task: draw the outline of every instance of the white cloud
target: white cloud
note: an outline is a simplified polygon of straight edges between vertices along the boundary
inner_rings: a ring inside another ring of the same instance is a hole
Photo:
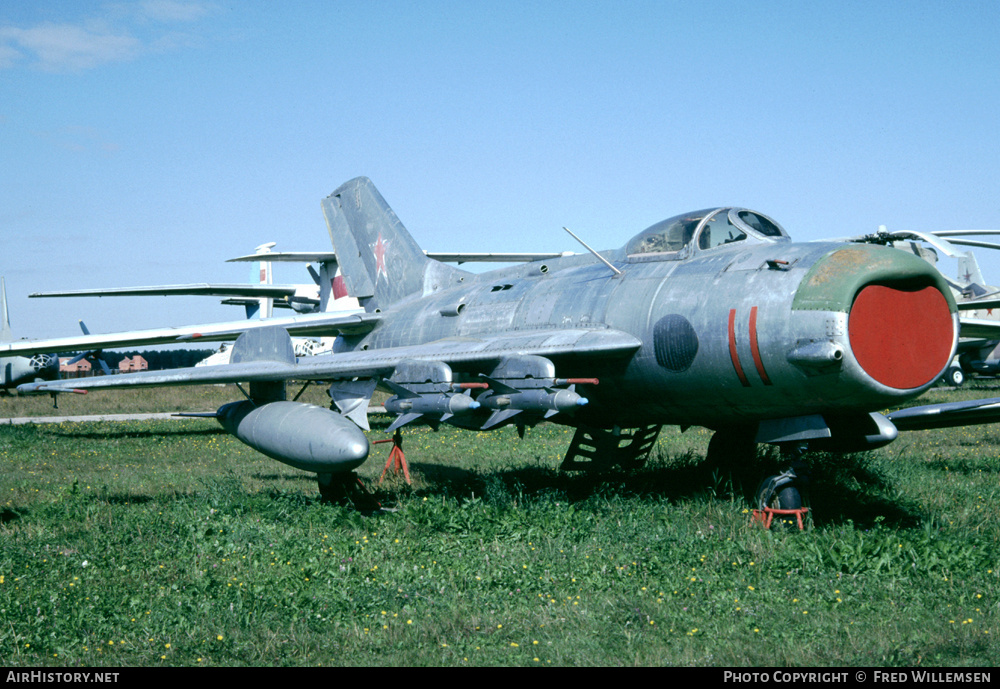
[[[0,69],[3,69],[14,66],[17,61],[23,57],[22,53],[10,46],[4,44],[3,29],[0,29]]]
[[[51,72],[76,72],[115,62],[128,61],[149,50],[160,50],[183,43],[171,34],[159,35],[154,25],[194,22],[208,14],[211,5],[201,2],[184,2],[180,0],[145,0],[137,5],[106,5],[106,19],[94,19],[71,23],[46,22],[30,28],[0,26],[0,69],[10,68],[23,63]]]
[[[114,33],[107,31],[96,31],[76,25],[47,23],[28,29],[23,29],[8,27],[0,28],[0,61],[5,52],[19,51],[22,55],[33,56],[38,66],[45,71],[79,71],[107,63],[132,59],[141,49],[141,41],[126,33]]]

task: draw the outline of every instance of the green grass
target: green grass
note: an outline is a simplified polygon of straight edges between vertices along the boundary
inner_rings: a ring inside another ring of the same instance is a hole
[[[6,665],[655,665],[994,665],[1000,656],[1000,432],[994,426],[910,434],[876,454],[815,457],[811,492],[813,512],[807,532],[765,531],[750,520],[745,494],[757,476],[779,461],[766,453],[746,473],[721,475],[703,462],[708,432],[665,430],[647,467],[625,475],[565,475],[556,470],[572,434],[562,426],[540,425],[521,442],[510,427],[486,434],[407,427],[403,442],[414,480],[410,488],[395,477],[376,487],[389,446],[377,444],[361,473],[392,512],[370,517],[319,501],[312,477],[267,459],[223,433],[212,420],[0,426],[0,659]],[[382,420],[370,436],[384,437]]]

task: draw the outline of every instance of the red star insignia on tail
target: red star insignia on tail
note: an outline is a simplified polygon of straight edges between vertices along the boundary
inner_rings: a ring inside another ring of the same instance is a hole
[[[376,285],[379,275],[383,275],[388,283],[388,278],[385,260],[386,251],[388,243],[384,241],[379,233],[378,238],[375,244],[371,246],[375,258],[376,268]]]

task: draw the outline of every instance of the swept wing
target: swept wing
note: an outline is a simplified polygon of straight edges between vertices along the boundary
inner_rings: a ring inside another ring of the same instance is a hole
[[[184,385],[297,380],[334,380],[352,378],[388,377],[402,360],[440,361],[453,366],[483,364],[499,361],[509,355],[535,355],[555,358],[563,357],[631,355],[642,343],[631,334],[609,329],[554,329],[483,337],[449,338],[423,344],[366,351],[355,351],[311,357],[298,363],[275,361],[259,361],[163,371],[150,371],[118,376],[36,383],[19,386],[19,392],[28,393],[111,387]],[[276,318],[266,323],[273,326]]]
[[[972,338],[992,340],[1000,339],[1000,321],[984,319],[970,319],[962,318],[960,322],[960,334],[962,338]]]
[[[296,295],[296,285],[274,285],[235,283],[223,284],[193,283],[191,284],[132,287],[122,288],[107,288],[31,293],[28,298],[130,296],[162,296],[185,295],[262,298],[282,298]]]
[[[1000,398],[988,398],[977,400],[918,406],[887,414],[887,418],[901,431],[935,429],[989,423],[1000,421]]]

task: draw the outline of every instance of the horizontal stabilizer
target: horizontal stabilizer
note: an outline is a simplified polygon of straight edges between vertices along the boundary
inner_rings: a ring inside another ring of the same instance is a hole
[[[309,263],[336,263],[336,254],[328,251],[326,252],[275,252],[265,254],[266,260],[270,262]],[[226,262],[253,262],[260,261],[262,256],[261,254],[251,254],[229,259]]]
[[[424,254],[429,258],[440,262],[457,263],[478,262],[515,263],[529,262],[552,259],[575,255],[575,252],[539,252],[535,253],[517,252],[513,253],[487,252],[435,252],[425,251]],[[313,263],[337,263],[336,253],[331,252],[276,252],[266,254],[268,262]],[[226,262],[252,262],[261,260],[261,254],[251,254],[230,259]]]
[[[573,252],[509,253],[484,253],[462,252],[432,252],[424,251],[427,257],[440,262],[446,262],[462,264],[475,262],[518,263],[532,262],[542,260],[548,260],[577,255]]]

